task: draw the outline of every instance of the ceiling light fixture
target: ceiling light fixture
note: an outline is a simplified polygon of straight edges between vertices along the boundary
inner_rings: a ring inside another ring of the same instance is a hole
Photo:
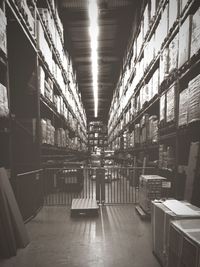
[[[89,1],[89,15],[90,25],[89,29],[90,39],[91,52],[92,72],[93,86],[94,104],[94,116],[97,117],[98,115],[98,50],[98,36],[99,32],[98,21],[98,11],[97,0],[91,0],[93,1]]]

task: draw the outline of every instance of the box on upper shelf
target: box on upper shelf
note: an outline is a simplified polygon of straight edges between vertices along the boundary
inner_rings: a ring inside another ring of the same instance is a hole
[[[7,20],[6,16],[2,9],[0,7],[0,48],[7,56],[7,36],[6,32]]]
[[[8,117],[9,113],[8,100],[7,88],[2,84],[0,82],[0,117]]]
[[[191,21],[192,17],[189,15],[183,23],[180,28],[179,33],[179,47],[178,52],[179,50],[178,61],[178,68],[181,68],[189,59],[190,55],[190,51],[191,33]]]
[[[192,21],[192,28],[191,45],[191,52],[190,57],[191,57],[197,53],[200,49],[200,8],[198,8],[198,9],[194,15],[193,14]]]

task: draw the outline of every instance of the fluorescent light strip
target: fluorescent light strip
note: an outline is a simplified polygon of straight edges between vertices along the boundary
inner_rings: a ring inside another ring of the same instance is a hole
[[[94,116],[97,117],[98,115],[98,51],[97,53],[98,47],[98,36],[99,32],[98,23],[98,11],[97,0],[92,0],[90,1],[89,2],[89,13],[90,25],[89,29],[90,37],[91,55],[92,67],[93,87],[94,103],[94,110],[95,108]]]

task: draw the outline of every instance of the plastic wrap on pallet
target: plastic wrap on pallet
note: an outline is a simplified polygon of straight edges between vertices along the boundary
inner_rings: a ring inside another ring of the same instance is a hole
[[[38,75],[39,89],[40,87],[40,92],[44,97],[45,87],[45,74],[43,69],[40,65],[39,67]]]
[[[177,69],[178,57],[178,41],[179,43],[178,37],[178,33],[170,43],[169,46],[169,73],[176,69]]]
[[[141,49],[143,42],[143,22],[141,22],[141,26],[140,31],[137,38],[137,57],[138,57],[141,50]]]
[[[153,81],[153,85],[152,90],[153,88],[152,93],[152,98],[156,95],[158,94],[159,88],[159,69],[156,69],[156,70],[153,75],[152,77]]]
[[[175,118],[175,85],[173,84],[167,92],[166,95],[166,122],[170,122],[174,120]]]
[[[188,123],[190,123],[194,121],[199,121],[200,119],[200,74],[197,76],[189,82],[188,86],[189,92],[189,97],[188,114]]]
[[[150,7],[149,3],[147,3],[144,11],[144,17],[143,15],[144,19],[144,39],[149,29],[150,19]]]
[[[9,115],[8,100],[7,88],[3,85],[0,82],[0,117],[7,117]]]
[[[135,144],[139,144],[140,142],[140,124],[136,124],[135,127]]]
[[[156,14],[156,8],[157,10],[156,3],[158,1],[155,0],[151,0],[151,9],[150,16],[150,20],[152,20]]]
[[[200,50],[200,7],[193,16],[192,21],[192,28],[191,45],[191,53],[190,57],[191,57],[195,54]]]
[[[155,54],[157,55],[160,50],[163,43],[168,34],[168,4],[167,4],[164,9],[161,15],[161,18],[159,23],[156,29],[155,36]]]
[[[165,107],[166,103],[165,105],[166,101],[165,102],[166,98],[165,94],[163,94],[160,98],[160,122],[166,121],[165,120]]]
[[[179,50],[178,48],[179,53],[178,60],[178,66],[179,68],[183,66],[182,65],[188,61],[190,56],[190,48],[191,30],[191,18],[193,18],[189,15],[181,26],[179,32]]]
[[[165,48],[162,53],[160,57],[160,75],[159,73],[160,84],[164,81],[168,74],[168,70],[169,68],[168,64],[169,60],[169,49],[167,48]]]
[[[178,17],[179,13],[178,14],[179,10],[179,0],[169,0],[169,29],[171,29],[173,25],[176,21]]]
[[[151,77],[148,83],[149,97],[150,101],[152,99],[154,95],[153,82],[153,77]]]
[[[41,129],[42,143],[43,144],[47,143],[46,137],[47,135],[47,124],[46,120],[42,119],[41,120]]]
[[[148,140],[153,143],[156,143],[158,140],[158,120],[156,115],[149,117],[149,133]]]
[[[53,85],[51,80],[49,78],[48,81],[45,81],[45,89],[44,94],[46,98],[52,102],[53,102]]]
[[[0,48],[6,55],[7,53],[7,37],[6,32],[7,20],[5,14],[0,7]]]
[[[178,124],[179,126],[186,125],[188,121],[188,105],[189,91],[187,87],[186,89],[185,89],[180,93],[179,98],[179,115]]]
[[[47,42],[45,37],[43,28],[41,23],[38,19],[37,24],[37,39],[38,47],[42,53],[47,64],[49,68],[50,72],[52,72],[52,60],[53,62],[52,56],[52,52]]]

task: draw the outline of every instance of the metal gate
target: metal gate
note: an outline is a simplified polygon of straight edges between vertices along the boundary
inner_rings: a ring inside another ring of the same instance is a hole
[[[89,198],[96,199],[98,203],[107,204],[120,204],[137,203],[138,197],[138,191],[139,177],[142,172],[144,173],[144,168],[136,167],[107,167],[97,168],[85,167],[83,168],[47,168],[44,172],[44,205],[70,205],[73,198]],[[145,174],[151,174],[155,173],[155,168],[145,168]]]

